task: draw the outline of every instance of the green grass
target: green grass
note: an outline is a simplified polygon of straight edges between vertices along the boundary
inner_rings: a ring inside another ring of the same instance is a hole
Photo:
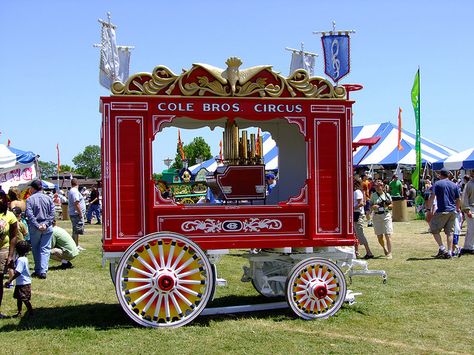
[[[32,303],[36,311],[32,318],[10,319],[0,320],[0,337],[3,346],[2,353],[27,353],[44,354],[89,353],[100,354],[121,353],[223,354],[228,353],[251,354],[373,353],[473,353],[473,327],[474,285],[473,280],[474,256],[465,256],[451,260],[435,260],[430,257],[437,249],[424,221],[394,222],[394,260],[385,260],[371,228],[366,229],[373,252],[379,257],[369,262],[370,269],[385,269],[389,276],[387,284],[382,284],[380,277],[354,277],[350,290],[363,293],[352,306],[345,305],[333,318],[319,321],[304,321],[297,318],[288,310],[216,316],[200,316],[190,324],[178,329],[148,329],[137,326],[127,317],[118,304],[107,267],[101,268],[100,231],[98,226],[87,226],[86,235],[81,238],[81,245],[88,248],[73,261],[75,268],[68,270],[57,269],[58,264],[51,261],[47,280],[34,279],[32,286]],[[240,283],[241,269],[246,260],[239,256],[240,251],[232,251],[231,255],[225,256],[218,266],[220,276],[228,279],[229,287],[218,288],[216,298],[209,306],[233,305],[268,301],[254,290],[250,283]],[[5,290],[2,313],[14,314],[17,309],[10,290]],[[70,231],[70,223],[66,221],[59,224]]]

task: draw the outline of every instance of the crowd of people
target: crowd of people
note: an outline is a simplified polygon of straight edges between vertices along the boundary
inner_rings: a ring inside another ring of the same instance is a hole
[[[17,316],[21,315],[23,303],[26,307],[29,316],[34,312],[31,303],[31,277],[46,280],[50,259],[61,262],[59,269],[69,269],[73,267],[72,260],[78,256],[80,252],[86,250],[79,245],[79,235],[84,234],[84,223],[91,223],[94,215],[98,224],[101,225],[100,191],[95,187],[90,190],[79,190],[79,183],[74,177],[71,181],[71,187],[66,196],[62,191],[44,192],[41,180],[37,179],[32,181],[27,189],[20,194],[15,188],[10,189],[7,193],[0,188],[0,280],[3,280],[4,274],[8,272],[8,279],[3,286],[10,289],[14,280],[15,284],[13,296],[17,301]],[[68,204],[68,214],[71,221],[72,235],[64,229],[56,225],[57,210],[63,204]],[[31,251],[33,257],[34,265],[34,272],[30,274],[27,255]],[[0,286],[0,308],[2,303],[4,292]],[[6,317],[0,311],[0,319]]]
[[[423,207],[429,226],[429,230],[438,246],[438,251],[434,258],[448,259],[465,254],[474,254],[474,169],[461,179],[456,177],[448,170],[444,168],[437,175],[436,181],[432,184],[431,176],[427,176],[422,183],[423,187],[421,193],[424,197]],[[395,173],[390,181],[379,179],[373,181],[372,177],[365,174],[354,177],[354,231],[359,243],[365,247],[365,259],[370,259],[374,257],[364,232],[365,222],[368,227],[373,227],[379,243],[382,248],[387,259],[392,259],[392,241],[393,227],[391,211],[395,200],[404,199],[409,207],[414,205],[418,193],[414,187],[406,182],[402,183]],[[464,220],[467,224],[467,230],[463,248],[459,247],[459,238]],[[446,236],[446,246],[443,242],[441,234],[443,230]],[[360,257],[358,245],[356,247],[356,256]]]

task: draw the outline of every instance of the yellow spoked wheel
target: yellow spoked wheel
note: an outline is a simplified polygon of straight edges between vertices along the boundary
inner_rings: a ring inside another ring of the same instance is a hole
[[[166,232],[152,234],[140,239],[129,247],[123,255],[117,267],[115,282],[116,291],[120,304],[130,318],[142,326],[153,327],[177,327],[187,324],[200,314],[205,307],[214,290],[214,280],[211,265],[203,251],[195,243],[180,235]]]
[[[288,303],[296,315],[304,319],[326,318],[335,314],[340,308],[345,300],[346,292],[346,283],[344,275],[338,266],[332,262],[328,260],[320,258],[309,258],[302,261],[295,265],[289,274],[286,287],[286,295]]]

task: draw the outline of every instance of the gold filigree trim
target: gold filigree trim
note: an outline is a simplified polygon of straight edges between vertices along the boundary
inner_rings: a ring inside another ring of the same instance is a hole
[[[163,95],[241,97],[288,97],[346,99],[346,89],[340,85],[335,87],[327,80],[321,77],[312,77],[303,69],[296,70],[290,77],[286,78],[276,72],[268,65],[251,67],[242,70],[238,69],[242,63],[239,58],[231,57],[226,62],[228,67],[224,70],[207,64],[194,64],[190,70],[183,70],[182,75],[177,75],[165,66],[157,66],[152,73],[139,73],[132,76],[124,83],[114,81],[111,92],[115,95]]]

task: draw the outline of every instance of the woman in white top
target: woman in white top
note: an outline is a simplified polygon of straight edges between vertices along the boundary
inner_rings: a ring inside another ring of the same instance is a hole
[[[359,243],[365,247],[366,255],[362,258],[366,259],[370,259],[374,257],[369,247],[367,238],[365,237],[364,230],[365,217],[364,208],[365,203],[363,194],[361,190],[361,181],[357,179],[354,179],[354,192],[353,199],[354,221],[354,230]],[[358,245],[356,244],[355,248],[356,256],[358,256]]]

